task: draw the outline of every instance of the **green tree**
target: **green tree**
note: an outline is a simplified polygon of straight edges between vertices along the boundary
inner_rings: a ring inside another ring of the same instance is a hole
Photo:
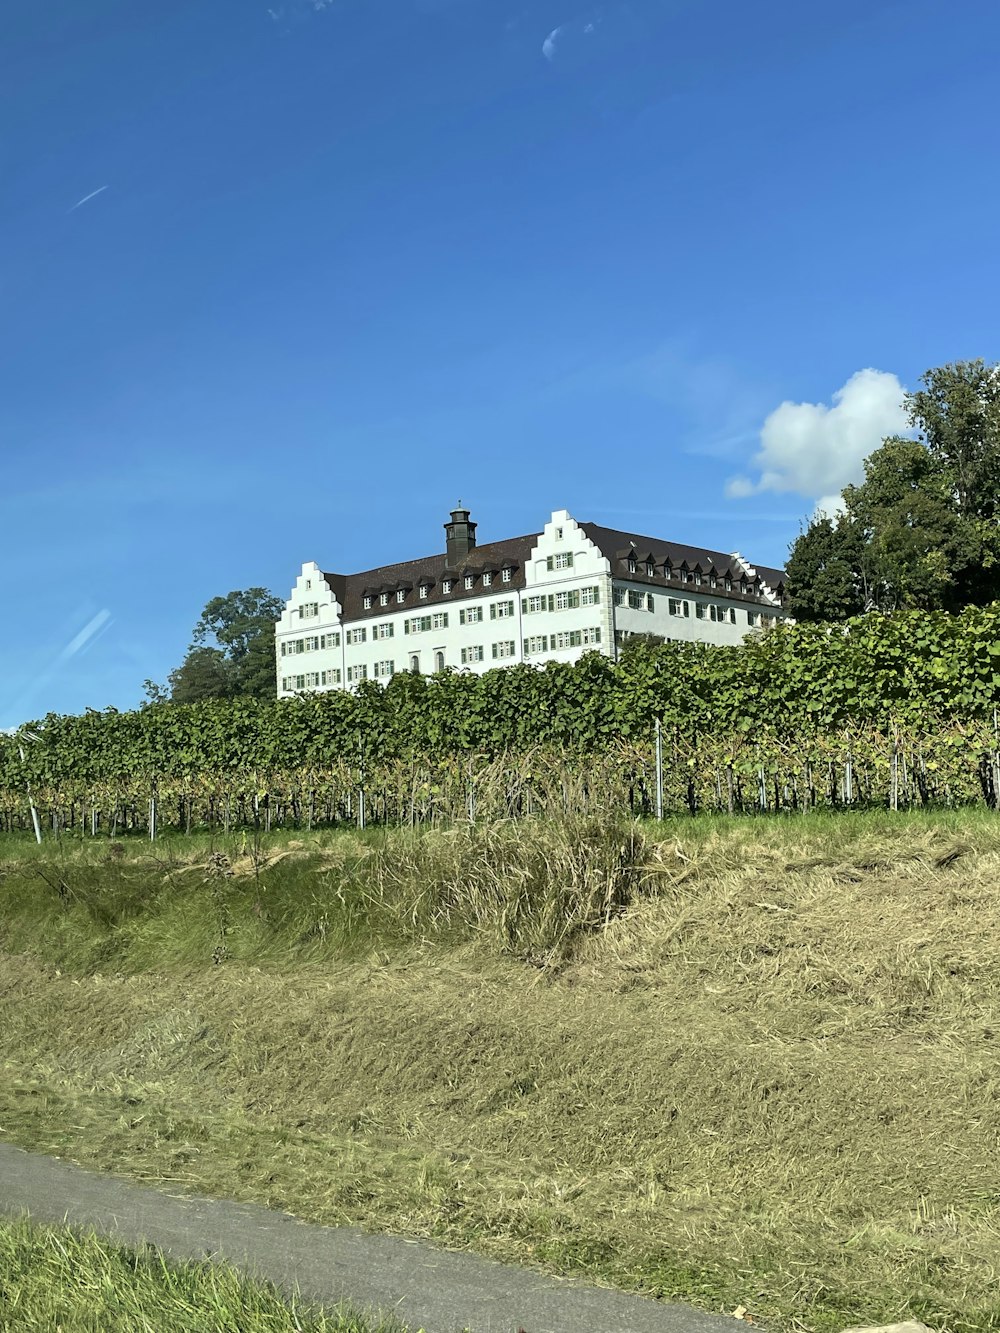
[[[283,601],[264,588],[255,587],[214,598],[207,603],[195,626],[190,647],[182,663],[168,675],[168,690],[151,681],[145,681],[146,694],[151,703],[161,702],[169,696],[170,701],[188,703],[211,698],[223,698],[245,695],[269,700],[276,696],[276,671],[274,647],[274,627],[284,607]]]
[[[911,423],[919,432],[929,452],[947,477],[959,513],[965,518],[995,520],[1000,514],[1000,367],[987,365],[982,359],[953,363],[927,371],[921,378],[922,388],[906,397]]]
[[[861,567],[861,545],[857,528],[845,514],[832,518],[824,515],[814,520],[794,544],[787,565],[789,608],[796,619],[810,621],[846,619],[865,610],[866,593]]]
[[[957,611],[967,605],[987,605],[1000,595],[1000,373],[980,360],[953,364],[929,371],[920,379],[923,387],[905,398],[910,419],[920,436],[915,439],[890,437],[866,459],[864,482],[844,489],[844,514],[835,521],[817,518],[792,546],[788,564],[790,603],[794,615],[803,620],[844,619],[862,609],[905,609]]]

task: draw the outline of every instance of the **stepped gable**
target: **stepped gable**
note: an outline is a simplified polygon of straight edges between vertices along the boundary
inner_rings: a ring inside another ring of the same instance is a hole
[[[726,553],[609,528],[583,521],[578,525],[609,561],[613,576],[648,585],[688,590],[691,585],[676,577],[666,580],[663,570],[667,562],[677,574],[682,566],[693,572],[699,570],[704,574],[714,573],[721,578],[730,577],[734,584],[732,591],[724,593],[726,597],[769,605],[779,601],[784,589],[785,575],[783,571],[758,566],[753,568],[737,553]],[[749,575],[750,567],[760,576],[763,585],[760,596],[750,592],[742,594],[739,589],[739,578]],[[627,562],[632,555],[637,563],[636,572],[629,572]],[[646,564],[651,558],[655,566],[655,574],[646,573]]]
[[[344,621],[374,618],[402,609],[417,612],[424,608],[447,606],[451,602],[478,596],[494,596],[525,589],[525,567],[541,533],[534,533],[473,547],[457,564],[449,565],[444,552],[417,559],[379,567],[354,574],[323,573],[324,578],[336,595]],[[499,575],[505,566],[512,570],[510,582],[502,583]],[[465,589],[464,580],[469,573],[475,577],[474,588]],[[490,586],[484,586],[481,575],[487,571],[494,576]],[[443,579],[452,579],[452,591],[446,594],[442,590]],[[426,597],[420,597],[418,589],[422,582],[428,587]],[[372,597],[372,607],[364,608],[364,596]],[[383,594],[389,595],[389,602],[383,606],[378,599]],[[400,590],[406,594],[402,604],[395,597]]]

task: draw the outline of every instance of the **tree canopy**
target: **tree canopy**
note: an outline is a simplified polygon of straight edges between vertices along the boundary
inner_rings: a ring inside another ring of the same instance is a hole
[[[787,568],[791,614],[802,620],[842,620],[861,611],[907,609],[958,611],[966,605],[984,605],[1000,598],[1000,368],[977,360],[950,364],[924,373],[920,389],[906,396],[906,407],[917,438],[890,437],[866,459],[864,482],[843,490],[843,511],[835,517],[817,516],[792,546]]]
[[[169,674],[167,689],[147,680],[145,685],[150,702],[194,703],[204,699],[243,696],[270,699],[276,697],[276,670],[274,646],[274,626],[284,607],[283,601],[264,588],[254,587],[210,599],[194,627],[192,642],[182,663]]]

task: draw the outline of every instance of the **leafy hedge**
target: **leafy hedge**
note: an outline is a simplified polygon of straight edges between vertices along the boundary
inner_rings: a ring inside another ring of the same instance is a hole
[[[26,762],[22,764],[14,737],[0,737],[0,792],[22,791],[27,781],[51,790],[69,784],[275,773],[343,763],[441,760],[473,754],[487,758],[543,746],[575,752],[596,752],[616,743],[648,741],[657,715],[674,737],[730,738],[731,748],[770,735],[803,740],[852,728],[923,730],[957,721],[991,721],[1000,695],[1000,604],[955,615],[915,612],[861,617],[837,627],[780,625],[733,648],[673,643],[626,652],[618,663],[593,653],[572,665],[518,666],[483,674],[448,672],[431,678],[401,673],[384,686],[365,681],[355,694],[338,691],[265,702],[246,698],[70,716],[49,715],[33,726],[40,739],[25,746]]]

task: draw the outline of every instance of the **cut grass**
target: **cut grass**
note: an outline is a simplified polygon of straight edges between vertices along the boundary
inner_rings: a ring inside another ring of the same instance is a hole
[[[280,1206],[312,1221],[362,1223],[723,1310],[741,1304],[776,1328],[828,1330],[910,1316],[955,1333],[1000,1328],[995,1274],[1000,1263],[1000,1087],[994,1034],[1000,1032],[1000,823],[981,813],[675,821],[667,829],[528,824],[360,839],[348,834],[225,847],[226,863],[209,861],[207,843],[177,842],[162,865],[134,845],[107,861],[107,846],[71,845],[54,858],[10,848],[0,876],[0,1028],[5,1034],[0,1120],[11,1140],[149,1182]]]
[[[147,1245],[137,1250],[108,1242],[87,1231],[0,1219],[0,1333],[173,1333],[406,1333],[398,1322],[371,1321],[349,1311],[323,1311],[281,1294],[272,1284],[250,1279],[224,1263],[169,1262],[161,1251]]]

